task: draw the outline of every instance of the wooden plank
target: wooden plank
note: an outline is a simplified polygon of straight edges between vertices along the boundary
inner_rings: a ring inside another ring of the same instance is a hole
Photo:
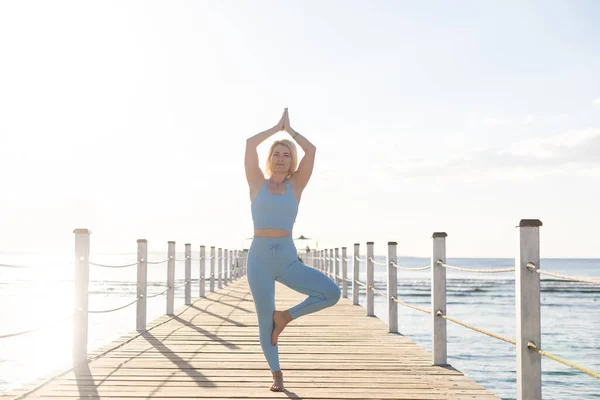
[[[287,392],[275,393],[268,391],[272,378],[259,344],[257,320],[246,279],[241,278],[229,286],[178,310],[175,317],[162,316],[150,322],[146,333],[128,332],[118,339],[89,353],[93,360],[83,368],[65,373],[27,395],[22,399],[99,399],[122,400],[170,398],[175,400],[194,399],[253,399],[276,398],[329,399],[407,399],[424,400],[450,399],[500,400],[452,367],[432,366],[430,353],[402,334],[387,333],[387,326],[379,319],[367,316],[364,308],[352,305],[351,299],[343,299],[335,306],[292,322],[279,339],[279,351]],[[278,309],[288,308],[303,300],[304,296],[278,284],[276,291]],[[27,392],[44,380],[40,379],[30,385],[1,396],[1,400],[9,400]]]

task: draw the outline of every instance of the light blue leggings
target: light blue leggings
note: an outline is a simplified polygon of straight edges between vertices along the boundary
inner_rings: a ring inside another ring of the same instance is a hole
[[[340,297],[340,289],[332,280],[322,273],[301,263],[298,259],[297,251],[291,236],[281,238],[257,237],[253,238],[248,256],[247,277],[255,305],[259,328],[259,337],[262,350],[272,372],[280,370],[278,349],[278,345],[271,346],[271,338],[273,327],[273,313],[275,309],[275,280],[292,289],[308,296],[304,301],[288,310],[293,319],[318,311],[336,304]]]

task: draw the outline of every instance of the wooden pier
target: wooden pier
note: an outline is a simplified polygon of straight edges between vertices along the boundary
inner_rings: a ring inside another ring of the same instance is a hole
[[[107,345],[88,354],[92,361],[51,380],[36,390],[30,391],[42,381],[4,395],[0,399],[108,399],[112,400],[153,399],[269,399],[273,398],[318,399],[499,399],[452,367],[432,366],[432,354],[402,334],[388,333],[388,325],[374,317],[367,317],[364,307],[352,305],[352,299],[343,298],[335,306],[291,322],[279,339],[280,360],[285,380],[286,392],[270,392],[271,375],[259,345],[257,321],[247,279],[243,276],[217,292],[212,292],[175,311],[174,315],[165,315],[149,323],[143,332],[134,331]],[[302,300],[304,296],[276,283],[277,309],[286,309]]]

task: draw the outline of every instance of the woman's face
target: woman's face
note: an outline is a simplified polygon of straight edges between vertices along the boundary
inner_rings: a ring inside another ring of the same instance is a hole
[[[291,166],[291,161],[292,161],[290,149],[286,146],[282,145],[278,145],[274,148],[271,160],[271,168],[273,172],[284,173],[288,173]]]

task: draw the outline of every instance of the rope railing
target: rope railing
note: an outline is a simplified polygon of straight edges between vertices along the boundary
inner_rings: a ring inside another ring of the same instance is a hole
[[[90,261],[89,264],[93,266],[99,267],[110,268],[125,268],[134,266],[138,265],[137,261],[136,263],[121,265],[111,265],[95,263]]]
[[[517,365],[518,397],[530,400],[541,400],[537,394],[541,392],[541,365],[540,356],[547,357],[600,380],[599,373],[536,347],[533,343],[542,337],[541,321],[539,317],[542,305],[540,301],[540,280],[537,274],[574,282],[579,282],[600,285],[600,278],[568,275],[537,268],[535,264],[539,264],[539,228],[542,223],[538,220],[521,220],[519,224],[519,252],[515,258],[516,265],[499,268],[467,268],[446,264],[446,232],[434,232],[432,260],[440,260],[424,267],[406,267],[397,264],[396,242],[388,242],[388,250],[387,263],[377,262],[372,242],[367,242],[366,260],[359,257],[359,247],[355,243],[354,254],[347,259],[337,256],[338,249],[324,249],[324,257],[314,257],[313,260],[354,261],[353,279],[347,279],[345,270],[340,274],[337,270],[333,273],[331,264],[317,263],[316,267],[336,280],[338,284],[347,282],[353,282],[353,305],[359,305],[359,286],[366,288],[366,308],[368,316],[375,316],[375,304],[381,304],[380,300],[374,298],[374,294],[383,297],[388,315],[389,332],[398,333],[398,304],[416,311],[436,316],[432,320],[432,357],[434,365],[444,365],[448,364],[446,325],[448,321],[497,340],[514,345],[518,354],[525,362]],[[475,273],[515,273],[515,300],[519,311],[516,316],[517,338],[513,339],[478,327],[449,316],[445,314],[447,300],[446,295],[447,279],[444,269]],[[398,270],[423,271],[431,269],[431,309],[407,303],[398,299]],[[387,288],[385,292],[376,288],[374,281],[375,265],[395,267],[387,269]],[[356,261],[366,263],[367,284],[359,281],[360,271],[356,269]],[[523,266],[523,259],[528,259],[532,261]],[[335,250],[336,257],[327,256]],[[523,346],[529,341],[529,345]]]
[[[387,263],[381,263],[376,261],[371,257],[367,259],[373,263],[373,264],[383,266],[387,266]]]
[[[441,311],[437,311],[436,315],[441,318],[443,318],[464,327],[504,342],[516,345],[516,341],[514,339],[508,338],[468,324],[446,315]],[[583,367],[537,348],[532,342],[529,342],[528,347],[529,349],[549,358],[578,370],[591,376],[600,379],[600,374],[584,367]],[[390,297],[393,301],[404,306],[429,314],[431,314],[431,311],[401,301],[393,297]],[[380,291],[369,285],[369,289],[378,294],[386,297],[386,293]]]
[[[396,263],[392,261],[391,260],[390,265],[396,268],[401,270],[414,271],[419,271],[426,270],[431,268],[431,265],[429,265],[422,267],[402,267],[396,264]]]
[[[358,285],[363,287],[367,287],[367,284],[364,283],[359,281],[360,280],[354,280],[354,282],[358,284]]]
[[[0,335],[0,339],[15,337],[35,332],[56,324],[56,323],[64,321],[69,319],[73,317],[73,313],[63,318],[55,320],[48,324],[44,324],[35,328],[30,329],[18,332],[8,334],[4,334]]]
[[[437,265],[441,266],[445,268],[459,271],[477,273],[497,273],[514,272],[515,268],[513,267],[501,269],[473,269],[451,266],[446,264],[438,260]]]
[[[335,275],[335,277],[343,281],[352,282],[352,279],[345,278],[339,275]]]
[[[72,318],[74,327],[73,354],[73,362],[85,362],[88,358],[88,341],[89,321],[92,315],[113,313],[137,305],[136,321],[136,331],[142,332],[149,328],[146,321],[148,300],[166,295],[166,315],[174,315],[175,296],[185,285],[185,306],[195,303],[192,299],[192,287],[195,281],[200,282],[197,288],[199,299],[206,297],[207,291],[215,292],[217,279],[219,290],[247,272],[247,248],[241,251],[224,248],[219,248],[219,253],[224,250],[224,255],[214,254],[215,247],[211,246],[211,256],[206,255],[206,246],[200,246],[200,252],[194,258],[190,252],[190,245],[186,244],[185,254],[175,252],[175,242],[169,242],[168,255],[164,260],[148,261],[148,241],[144,239],[137,240],[137,255],[122,264],[106,262],[96,262],[90,259],[90,242],[91,232],[86,229],[75,229],[75,259],[69,264],[73,267],[75,294],[74,298],[75,312],[66,318],[52,320],[53,323]],[[122,301],[127,303],[117,306],[112,304],[100,303],[107,309],[87,309],[90,298],[90,267],[111,268],[125,268],[137,266],[137,287],[139,291],[124,298],[116,298],[114,303]],[[169,262],[169,268],[166,274],[167,285],[152,286],[157,293],[148,296],[148,265],[158,265]],[[51,324],[41,323],[39,327],[6,333],[0,332],[0,340],[32,333],[46,328]],[[178,269],[173,262],[185,262],[185,280],[179,280],[179,285],[174,283],[174,274]],[[189,261],[200,261],[200,277],[191,279],[192,265]],[[38,267],[1,263],[0,267],[6,268],[33,269]],[[208,270],[206,260],[210,260],[211,275],[206,277]],[[215,260],[219,260],[219,271],[215,270]],[[98,254],[97,257],[106,260],[105,254]],[[220,262],[226,260],[225,264]]]
[[[166,259],[161,261],[148,261],[145,263],[150,264],[154,264],[152,265],[161,264],[167,262],[171,259],[169,258]]]
[[[507,338],[476,327],[467,324],[457,320],[444,314],[442,311],[438,310],[436,314],[437,316],[445,319],[467,328],[472,330],[483,334],[511,344],[516,345],[516,341],[513,339]]]
[[[145,296],[139,295],[137,299],[131,302],[119,307],[111,309],[103,310],[98,310],[88,311],[89,314],[97,314],[108,313],[118,311],[128,307],[136,303]],[[191,281],[187,280],[182,283],[176,286],[169,286],[164,290],[162,292],[147,296],[145,297],[148,299],[152,298],[157,297],[164,294],[171,289],[177,289],[186,285],[186,284]]]
[[[535,264],[531,263],[527,263],[527,268],[531,271],[535,272],[542,275],[546,275],[565,280],[585,283],[596,284],[600,284],[600,280],[587,277],[574,276],[563,274],[551,272],[539,269],[536,269]]]
[[[429,314],[431,314],[431,311],[420,307],[416,306],[403,302],[392,296],[391,299],[393,301],[398,304],[423,312]]]
[[[171,285],[164,290],[162,292],[147,296],[146,298],[148,299],[157,297],[166,293],[167,292],[171,289]]]
[[[595,378],[600,379],[600,373],[591,370],[587,368],[583,367],[550,353],[538,348],[532,341],[527,344],[528,349],[548,358],[578,370],[586,374]]]
[[[119,307],[111,309],[103,310],[88,310],[88,314],[100,314],[113,312],[121,310],[130,306],[136,303],[141,299],[143,298],[143,295],[140,295],[133,301],[129,303]]]
[[[375,287],[371,286],[369,286],[368,289],[373,291],[373,292],[385,297],[386,295],[387,297],[387,294],[378,290],[379,289],[375,289]]]

